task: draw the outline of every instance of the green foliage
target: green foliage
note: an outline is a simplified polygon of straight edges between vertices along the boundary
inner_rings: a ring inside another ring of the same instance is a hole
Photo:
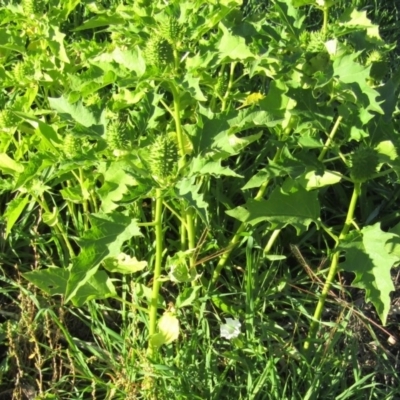
[[[308,0],[241,1],[237,0],[211,1],[58,2],[23,0],[20,5],[1,6],[0,51],[0,157],[2,218],[2,301],[6,303],[0,335],[10,348],[0,375],[16,386],[11,397],[22,398],[24,377],[30,377],[38,398],[108,398],[291,399],[398,398],[399,390],[387,376],[399,374],[382,353],[372,355],[384,365],[372,373],[356,356],[363,341],[379,340],[373,329],[358,332],[359,325],[371,327],[354,301],[361,289],[388,331],[392,332],[391,295],[393,289],[391,267],[399,263],[399,175],[399,72],[396,25],[381,28],[370,18],[378,14],[364,3]],[[227,317],[239,320],[243,329],[234,342],[221,338],[219,328]],[[90,338],[81,339],[64,315],[82,319]],[[305,257],[317,265],[322,257],[328,259],[328,268],[311,268]],[[62,377],[49,374],[50,361],[66,374]],[[296,243],[304,254],[298,262],[290,255]],[[353,288],[346,287],[336,280],[339,269]],[[27,328],[38,320],[49,333]],[[379,19],[392,22],[386,10]],[[25,308],[19,300],[28,298],[31,304]],[[15,322],[28,313],[21,326]]]

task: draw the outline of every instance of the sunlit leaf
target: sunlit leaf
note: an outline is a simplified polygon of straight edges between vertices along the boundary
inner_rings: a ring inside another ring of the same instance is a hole
[[[345,261],[339,264],[341,269],[355,274],[355,278],[351,285],[365,290],[365,297],[367,302],[372,302],[384,326],[390,309],[390,294],[394,289],[390,271],[392,267],[399,259],[394,252],[389,252],[388,242],[397,241],[399,244],[399,237],[392,233],[383,232],[380,228],[380,222],[374,225],[364,227],[360,232],[355,231],[348,235],[344,241],[339,245],[339,250],[345,251]]]

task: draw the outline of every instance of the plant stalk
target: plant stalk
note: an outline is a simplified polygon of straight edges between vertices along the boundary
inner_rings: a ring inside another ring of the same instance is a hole
[[[318,158],[318,161],[322,161],[324,158],[338,130],[340,124],[343,118],[342,116],[339,116],[336,121],[332,129],[324,146]]]
[[[156,332],[157,324],[157,316],[159,292],[160,291],[161,283],[160,279],[162,267],[163,240],[162,217],[163,204],[162,189],[158,188],[156,192],[155,217],[154,220],[156,243],[155,265],[153,275],[153,285],[149,313],[149,341]],[[154,348],[149,343],[148,354],[151,357],[154,353]]]
[[[185,153],[183,131],[180,116],[180,96],[179,91],[173,83],[170,85],[173,96],[174,107],[174,111],[173,118],[174,116],[176,130],[178,141],[179,153],[180,157],[179,166],[179,170],[183,169],[185,165]],[[195,248],[195,226],[194,219],[193,210],[186,211],[182,208],[182,221],[186,221],[186,226],[182,222],[181,227],[181,249],[182,251],[186,250],[187,245],[189,249]],[[190,261],[190,265],[194,267],[195,261],[193,256]]]
[[[361,182],[355,182],[352,197],[349,206],[345,222],[334,249],[331,263],[328,274],[314,313],[313,319],[311,322],[309,332],[306,340],[304,344],[304,350],[309,350],[311,342],[314,340],[318,329],[325,302],[333,281],[337,273],[340,253],[337,249],[341,241],[345,239],[351,227],[357,202],[359,196],[361,191]]]

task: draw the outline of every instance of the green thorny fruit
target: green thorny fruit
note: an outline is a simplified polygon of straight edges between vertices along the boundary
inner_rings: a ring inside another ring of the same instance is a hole
[[[125,125],[117,121],[113,121],[108,125],[106,137],[106,141],[110,149],[115,153],[123,152],[129,150],[131,145],[127,129]]]
[[[13,69],[13,74],[17,84],[22,85],[24,85],[32,81],[33,77],[35,73],[35,69],[33,65],[27,62],[19,62],[17,63],[16,63]]]
[[[1,111],[0,112],[0,128],[7,129],[16,128],[21,119],[10,110],[6,109]]]
[[[179,22],[175,17],[171,16],[165,21],[161,24],[160,28],[161,36],[165,37],[171,44],[176,44],[181,40],[182,32],[182,26]]]
[[[223,73],[219,75],[217,81],[215,88],[216,92],[218,96],[222,97],[225,95],[228,88],[229,81],[229,77],[228,74],[224,73]]]
[[[167,65],[173,63],[174,59],[173,49],[171,45],[167,39],[158,35],[151,37],[147,43],[144,53],[145,59],[149,64],[159,68]]]
[[[376,172],[379,162],[379,157],[378,153],[374,148],[361,146],[352,154],[351,160],[351,164],[350,175],[353,180],[357,182],[362,182],[366,181],[371,178]]]
[[[33,14],[40,14],[44,13],[46,4],[46,0],[22,0],[21,4],[22,4],[23,11],[25,16],[30,16]]]
[[[64,154],[67,159],[72,159],[81,153],[83,142],[81,138],[71,133],[67,133],[64,139],[63,143],[63,147],[62,149]]]
[[[173,136],[162,134],[158,136],[150,147],[149,162],[149,167],[154,180],[161,186],[168,186],[168,184],[172,183],[176,177],[179,156],[178,153],[178,146]]]

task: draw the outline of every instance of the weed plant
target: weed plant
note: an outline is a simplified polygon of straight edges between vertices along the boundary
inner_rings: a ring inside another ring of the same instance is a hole
[[[0,188],[1,220],[0,399],[399,399],[399,277],[396,269],[400,256],[399,173],[399,9],[395,2],[312,0],[128,1],[25,0],[0,2]]]

